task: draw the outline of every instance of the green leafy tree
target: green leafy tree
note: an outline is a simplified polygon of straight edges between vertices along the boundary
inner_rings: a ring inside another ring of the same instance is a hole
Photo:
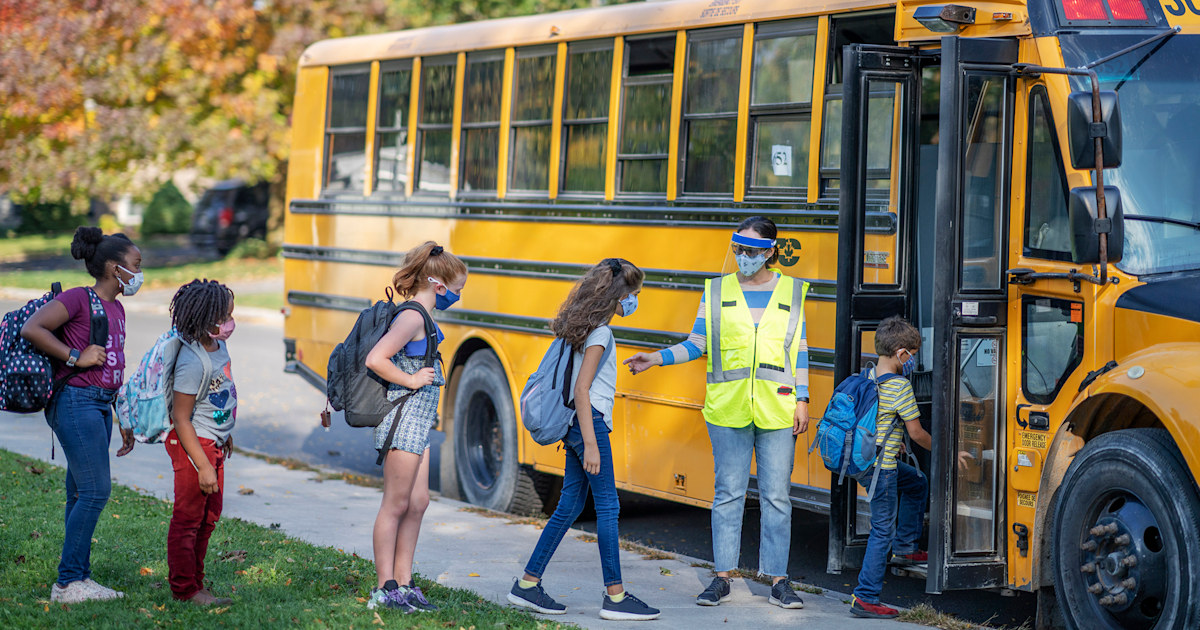
[[[152,197],[144,212],[141,231],[143,235],[165,234],[183,234],[189,232],[193,211],[192,207],[177,188],[173,182],[168,181]]]

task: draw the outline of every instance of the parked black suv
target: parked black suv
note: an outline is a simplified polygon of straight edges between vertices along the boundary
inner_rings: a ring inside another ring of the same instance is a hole
[[[202,248],[214,247],[222,255],[228,253],[238,242],[246,238],[256,238],[265,239],[269,212],[269,183],[248,184],[240,179],[221,181],[205,192],[195,206],[191,236],[192,244]]]

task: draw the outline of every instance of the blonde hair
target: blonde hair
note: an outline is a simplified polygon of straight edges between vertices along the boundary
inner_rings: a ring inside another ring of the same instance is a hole
[[[575,348],[579,349],[590,333],[608,322],[615,313],[621,299],[641,288],[645,273],[629,261],[619,258],[609,258],[603,260],[588,271],[575,285],[561,306],[557,315],[550,325],[551,332]]]
[[[448,284],[467,275],[467,267],[461,260],[432,241],[428,241],[407,252],[403,264],[391,280],[395,291],[403,298],[408,299],[415,295],[424,284],[431,277]]]

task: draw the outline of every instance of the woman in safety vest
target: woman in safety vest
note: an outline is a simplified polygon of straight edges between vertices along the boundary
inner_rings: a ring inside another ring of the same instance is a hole
[[[808,429],[808,350],[805,327],[804,304],[809,284],[771,268],[778,258],[775,223],[761,216],[744,219],[732,237],[732,248],[739,272],[707,280],[693,329],[686,341],[656,353],[638,353],[624,361],[634,375],[658,365],[678,364],[707,355],[707,386],[703,412],[712,445],[715,464],[715,487],[712,515],[713,553],[717,577],[697,598],[698,605],[715,606],[731,597],[731,571],[738,567],[744,504],[753,454],[757,460],[757,480],[761,503],[760,572],[773,578],[770,603],[785,608],[803,608],[803,603],[790,586],[787,576],[791,528],[790,480],[795,454],[795,436]]]

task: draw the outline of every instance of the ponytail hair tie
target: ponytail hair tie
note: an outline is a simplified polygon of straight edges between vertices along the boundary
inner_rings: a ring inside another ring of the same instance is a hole
[[[440,256],[444,251],[444,247],[436,245],[430,250],[430,256]]]
[[[605,261],[608,265],[612,271],[612,275],[614,278],[620,275],[622,271],[622,264],[616,259],[610,258]]]

